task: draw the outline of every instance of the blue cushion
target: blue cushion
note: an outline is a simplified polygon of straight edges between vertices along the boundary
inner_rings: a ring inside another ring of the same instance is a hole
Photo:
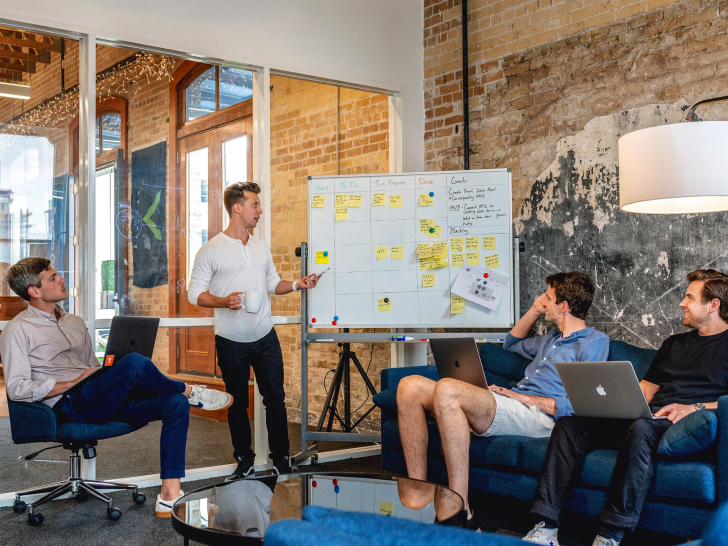
[[[269,546],[298,546],[302,544],[315,544],[324,543],[332,545],[363,546],[375,546],[382,543],[372,536],[370,541],[367,537],[357,537],[346,532],[325,528],[320,525],[295,519],[286,519],[271,524],[265,535],[265,544]]]
[[[95,439],[99,440],[123,435],[134,431],[142,427],[125,423],[112,421],[102,425],[98,425],[75,422],[68,422],[58,425],[57,434],[57,439],[62,442],[68,440],[82,440]]]
[[[663,457],[682,458],[702,453],[711,447],[715,441],[717,435],[718,419],[715,413],[709,410],[701,410],[688,415],[669,427],[663,436],[657,448],[657,453]]]
[[[549,441],[549,438],[537,438],[535,439],[531,439],[524,443],[522,447],[522,464],[523,468],[532,472],[540,474],[541,473]]]
[[[523,379],[525,370],[531,361],[517,354],[504,350],[502,345],[495,343],[483,343],[480,347],[480,357],[488,380],[495,382],[492,378],[489,372],[493,373],[497,376],[511,380],[519,381]]]
[[[386,368],[381,371],[381,390],[386,390],[392,388],[396,389],[401,379],[407,376],[414,375],[419,375],[437,381],[439,377],[436,366],[426,366],[419,366],[399,368]]]
[[[715,512],[703,535],[703,544],[706,546],[728,546],[728,534],[725,529],[728,529],[728,502],[721,505]]]
[[[376,406],[389,413],[393,416],[397,415],[397,388],[390,388],[382,391],[373,396],[372,400]]]
[[[643,349],[622,341],[610,341],[608,361],[628,361],[632,363],[634,369],[638,379],[641,380],[647,372],[652,362],[657,351],[650,349]]]

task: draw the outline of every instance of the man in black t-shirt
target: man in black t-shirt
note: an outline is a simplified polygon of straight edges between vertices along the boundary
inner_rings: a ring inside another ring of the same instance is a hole
[[[664,420],[641,419],[633,421],[618,419],[563,417],[557,421],[552,433],[539,485],[531,511],[537,524],[523,540],[537,544],[558,546],[557,534],[561,512],[568,502],[571,487],[577,477],[587,453],[598,448],[619,448],[616,464],[608,493],[608,501],[601,515],[602,527],[592,546],[617,546],[626,530],[635,528],[651,484],[654,472],[652,457],[661,437],[669,427],[691,413],[708,409],[717,409],[719,397],[728,395],[728,275],[710,269],[693,271],[687,277],[690,284],[679,306],[684,314],[683,324],[694,330],[669,337],[662,345],[640,385],[651,408],[657,416],[667,416]]]

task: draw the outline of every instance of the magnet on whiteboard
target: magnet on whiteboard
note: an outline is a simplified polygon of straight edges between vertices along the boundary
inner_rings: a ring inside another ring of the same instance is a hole
[[[337,322],[335,319],[333,322],[332,320],[332,325],[336,325],[337,323]]]
[[[312,323],[316,323],[316,318],[312,318]]]
[[[434,192],[430,192],[429,195],[430,197],[434,197]]]
[[[328,251],[324,251],[323,255],[326,257],[329,255]]]
[[[337,317],[336,315],[334,318],[335,321],[338,321],[339,319],[338,315]]]
[[[489,274],[488,273],[484,273],[484,278],[488,278],[489,276]]]
[[[384,302],[387,303],[389,303],[389,298],[384,298]]]
[[[432,233],[436,232],[435,231],[435,229],[431,227],[430,229],[429,227],[429,232]]]

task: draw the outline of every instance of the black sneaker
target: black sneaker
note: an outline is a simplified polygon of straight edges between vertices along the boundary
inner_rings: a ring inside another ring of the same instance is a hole
[[[253,473],[254,473],[254,456],[249,458],[245,457],[241,459],[238,459],[238,465],[234,472],[224,480],[227,482],[241,479],[246,477]]]
[[[286,474],[290,474],[292,471],[290,464],[289,456],[285,456],[283,457],[271,457],[274,465],[273,469],[273,473],[277,475]]]

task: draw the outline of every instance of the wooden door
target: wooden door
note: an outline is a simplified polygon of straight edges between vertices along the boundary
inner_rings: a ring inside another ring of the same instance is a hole
[[[224,229],[227,220],[222,198],[224,189],[228,184],[252,179],[252,151],[251,140],[252,120],[250,116],[218,128],[182,139],[178,141],[179,163],[178,167],[179,181],[177,207],[179,220],[184,229],[178,232],[179,242],[177,259],[171,261],[173,278],[177,279],[176,302],[179,317],[201,318],[214,316],[213,310],[189,304],[187,287],[197,251],[208,241]],[[176,352],[179,372],[189,372],[213,375],[215,370],[214,329],[210,327],[178,328]]]

